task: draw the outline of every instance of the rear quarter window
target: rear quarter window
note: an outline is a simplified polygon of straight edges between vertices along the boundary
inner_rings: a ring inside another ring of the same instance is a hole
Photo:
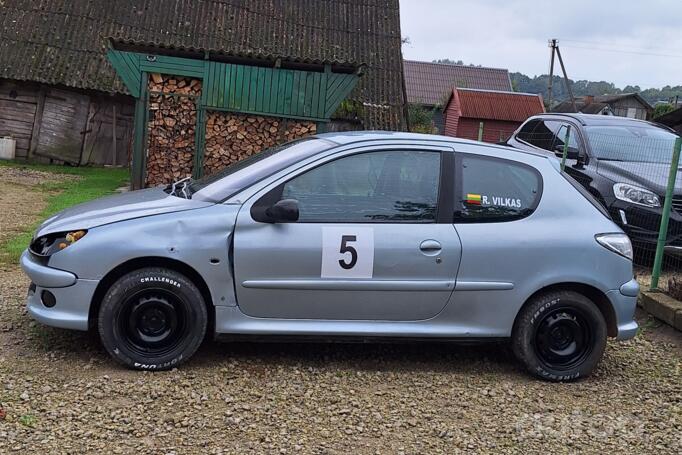
[[[542,194],[542,177],[536,169],[528,165],[505,159],[464,154],[459,156],[456,162],[455,192],[456,196],[454,222],[469,223],[500,222],[518,220],[531,215],[536,209]]]

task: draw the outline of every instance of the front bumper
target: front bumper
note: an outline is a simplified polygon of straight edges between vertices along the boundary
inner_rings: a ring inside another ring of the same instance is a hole
[[[72,273],[52,268],[42,264],[27,251],[22,254],[21,261],[22,270],[29,276],[33,283],[28,292],[27,299],[27,311],[32,318],[43,324],[55,327],[78,330],[88,330],[88,320],[90,305],[99,281],[79,279]],[[54,295],[55,304],[51,307],[46,306],[43,302],[44,291],[49,292]]]
[[[617,200],[611,204],[609,211],[612,218],[626,233],[637,248],[645,250],[655,250],[659,232],[662,215],[662,208],[652,208],[640,206]],[[666,252],[674,253],[678,250],[682,250],[682,215],[674,208],[670,215],[666,244]]]
[[[607,292],[607,296],[611,303],[615,313],[617,330],[616,339],[621,340],[625,340],[633,338],[636,334],[638,330],[638,325],[634,318],[638,293],[639,293],[639,283],[634,279],[622,285],[620,289]]]

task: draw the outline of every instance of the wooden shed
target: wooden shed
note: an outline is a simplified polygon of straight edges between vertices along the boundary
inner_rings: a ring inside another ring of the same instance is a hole
[[[530,116],[544,112],[544,105],[541,95],[506,91],[477,90],[473,89],[454,88],[446,106],[444,110],[445,124],[445,135],[474,140],[481,138],[484,142],[494,143],[504,141]]]
[[[0,135],[11,134],[19,140],[21,157],[43,156],[79,164],[95,161],[120,162],[133,158],[133,187],[165,182],[190,173],[197,177],[281,141],[322,130],[365,129],[399,130],[405,127],[403,81],[398,0],[328,0],[322,9],[315,0],[260,0],[230,3],[207,0],[147,0],[114,3],[102,0],[45,0],[38,4],[29,0],[5,0],[0,15],[0,103],[22,114],[20,120],[0,118]],[[155,174],[148,179],[150,165]]]

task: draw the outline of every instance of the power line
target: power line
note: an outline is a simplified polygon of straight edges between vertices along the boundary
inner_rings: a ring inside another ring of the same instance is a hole
[[[568,45],[563,46],[573,49],[593,50],[595,51],[615,53],[624,53],[629,54],[651,56],[671,58],[682,58],[682,55],[678,54],[666,54],[646,52],[635,51],[631,50],[619,49],[611,49],[596,47],[582,46]]]
[[[591,41],[578,40],[568,39],[562,39],[561,42],[571,42],[575,43],[586,44],[596,46],[604,46],[612,48],[617,48],[621,49],[625,46],[621,43],[612,43],[600,41],[599,42]],[[636,50],[649,52],[650,51],[677,51],[677,48],[652,47],[634,46],[627,46],[627,48]]]

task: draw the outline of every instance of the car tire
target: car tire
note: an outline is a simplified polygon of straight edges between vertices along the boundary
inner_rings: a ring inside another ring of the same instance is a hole
[[[196,351],[204,339],[207,326],[207,310],[201,292],[187,277],[173,270],[153,267],[136,270],[121,277],[109,288],[101,304],[98,315],[98,328],[102,344],[112,357],[129,368],[140,370],[166,370],[176,367],[190,358]]]
[[[594,303],[584,295],[570,291],[559,291],[544,294],[533,298],[521,310],[514,325],[512,336],[512,346],[514,354],[530,373],[542,379],[555,382],[576,380],[590,375],[602,357],[606,345],[607,331],[605,319]]]

